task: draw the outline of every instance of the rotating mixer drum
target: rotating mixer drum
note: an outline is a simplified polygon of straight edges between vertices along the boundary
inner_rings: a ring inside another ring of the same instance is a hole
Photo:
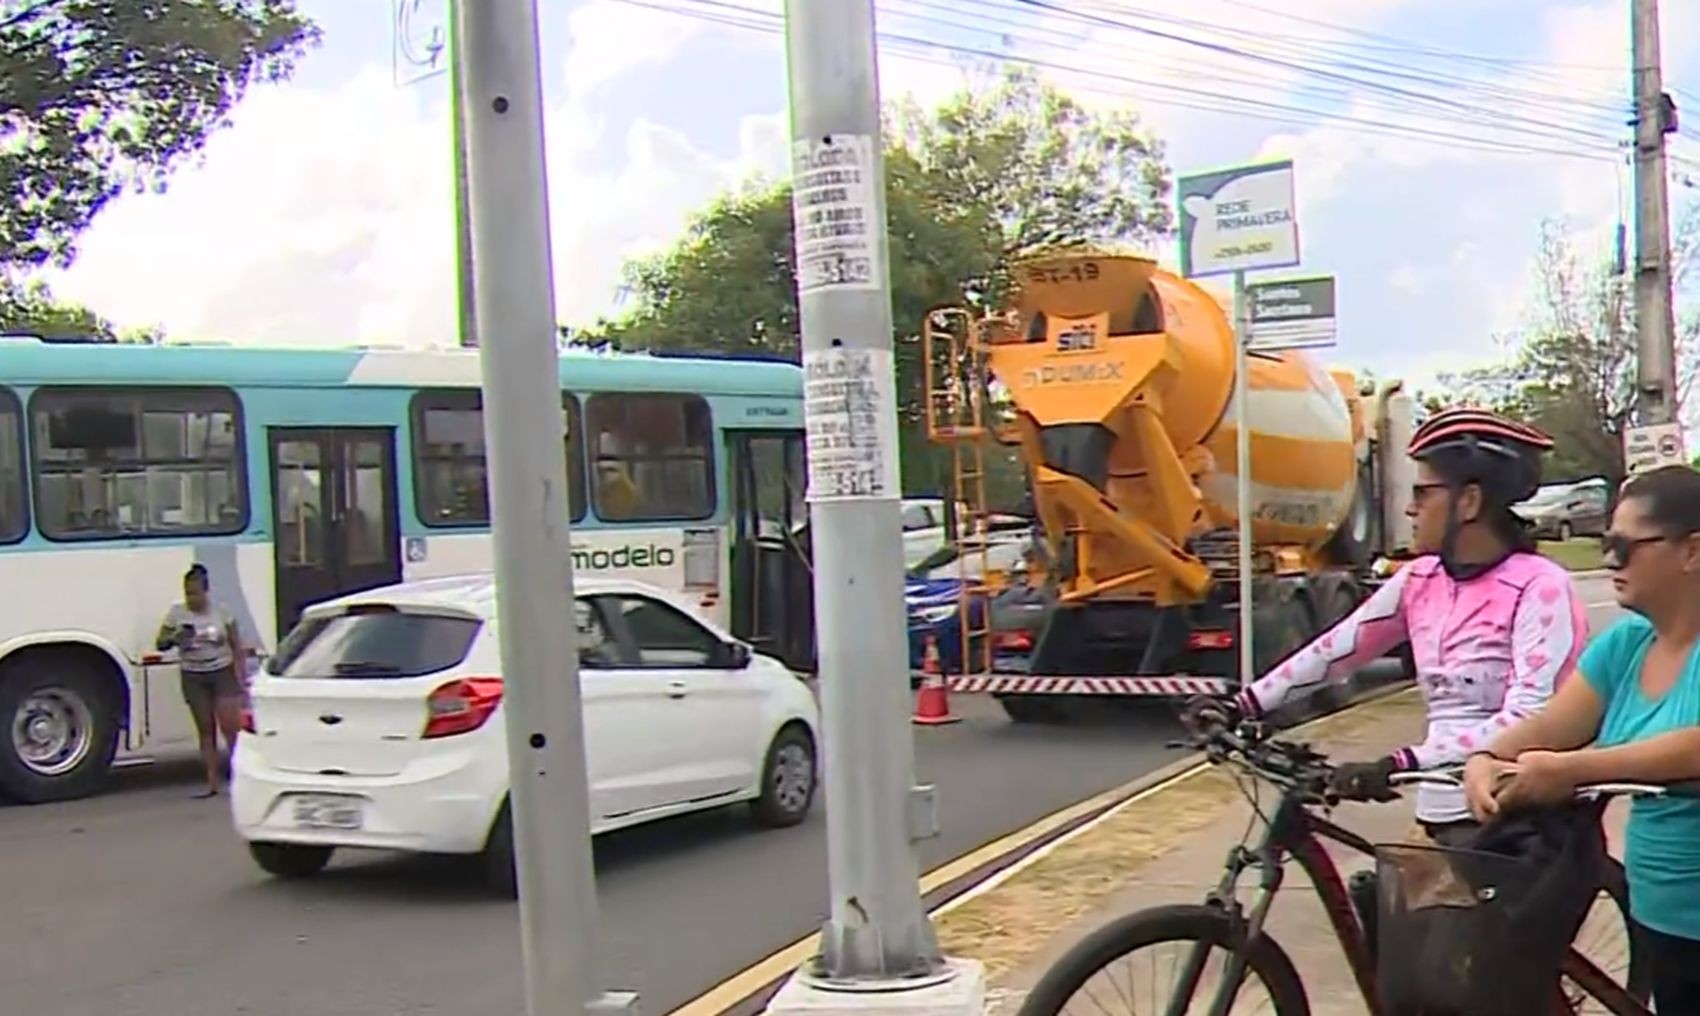
[[[1154,408],[1170,444],[1195,477],[1204,502],[1203,528],[1234,526],[1238,476],[1233,398],[1234,332],[1221,298],[1139,256],[1068,253],[1023,264],[1014,306],[1022,332],[1003,336],[991,346],[991,368],[1034,427],[1045,463],[1090,481],[1124,512],[1137,512],[1153,502],[1155,477],[1131,421],[1130,406],[1142,403]],[[1300,350],[1250,356],[1248,421],[1251,431],[1254,539],[1260,543],[1322,544],[1350,511],[1357,484],[1363,422],[1348,399],[1350,377],[1331,375]]]

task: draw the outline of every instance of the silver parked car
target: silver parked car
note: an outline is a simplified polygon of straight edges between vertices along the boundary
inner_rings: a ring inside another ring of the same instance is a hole
[[[1524,519],[1538,538],[1565,541],[1577,536],[1602,536],[1610,522],[1611,496],[1608,481],[1602,478],[1593,478],[1574,483],[1544,486],[1531,498],[1515,506],[1513,510]]]

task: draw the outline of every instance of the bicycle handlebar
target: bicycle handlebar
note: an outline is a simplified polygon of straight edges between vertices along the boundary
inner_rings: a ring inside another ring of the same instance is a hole
[[[1629,781],[1608,781],[1598,783],[1578,785],[1575,789],[1575,797],[1582,798],[1621,796],[1652,797],[1700,797],[1700,781],[1682,781],[1664,784]],[[1399,772],[1389,775],[1390,785],[1423,784],[1458,789],[1463,787],[1462,770],[1459,766],[1443,769]]]
[[[1256,721],[1244,721],[1232,726],[1213,724],[1206,730],[1189,732],[1194,736],[1187,744],[1204,752],[1213,764],[1233,760],[1275,783],[1309,796],[1341,799],[1341,795],[1330,787],[1334,767],[1327,757],[1306,744],[1273,739],[1266,724]],[[1574,795],[1581,800],[1614,796],[1700,798],[1700,779],[1661,784],[1632,781],[1609,781],[1578,786]],[[1390,773],[1389,784],[1424,784],[1462,789],[1462,766],[1442,769]]]

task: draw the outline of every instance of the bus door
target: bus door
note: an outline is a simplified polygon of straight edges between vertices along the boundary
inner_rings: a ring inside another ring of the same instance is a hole
[[[399,582],[402,572],[398,519],[394,428],[297,428],[269,427],[278,637],[280,641],[307,605],[342,594]]]
[[[731,629],[734,635],[750,643],[755,650],[774,656],[796,670],[814,671],[815,661],[812,572],[807,547],[807,510],[804,501],[804,434],[799,430],[730,430],[726,432],[729,447],[733,491],[730,557],[731,571]]]

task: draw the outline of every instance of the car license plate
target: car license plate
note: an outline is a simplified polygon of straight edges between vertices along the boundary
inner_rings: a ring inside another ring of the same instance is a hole
[[[300,827],[357,830],[363,827],[364,803],[360,798],[342,796],[320,795],[295,796],[292,806],[295,824]]]

